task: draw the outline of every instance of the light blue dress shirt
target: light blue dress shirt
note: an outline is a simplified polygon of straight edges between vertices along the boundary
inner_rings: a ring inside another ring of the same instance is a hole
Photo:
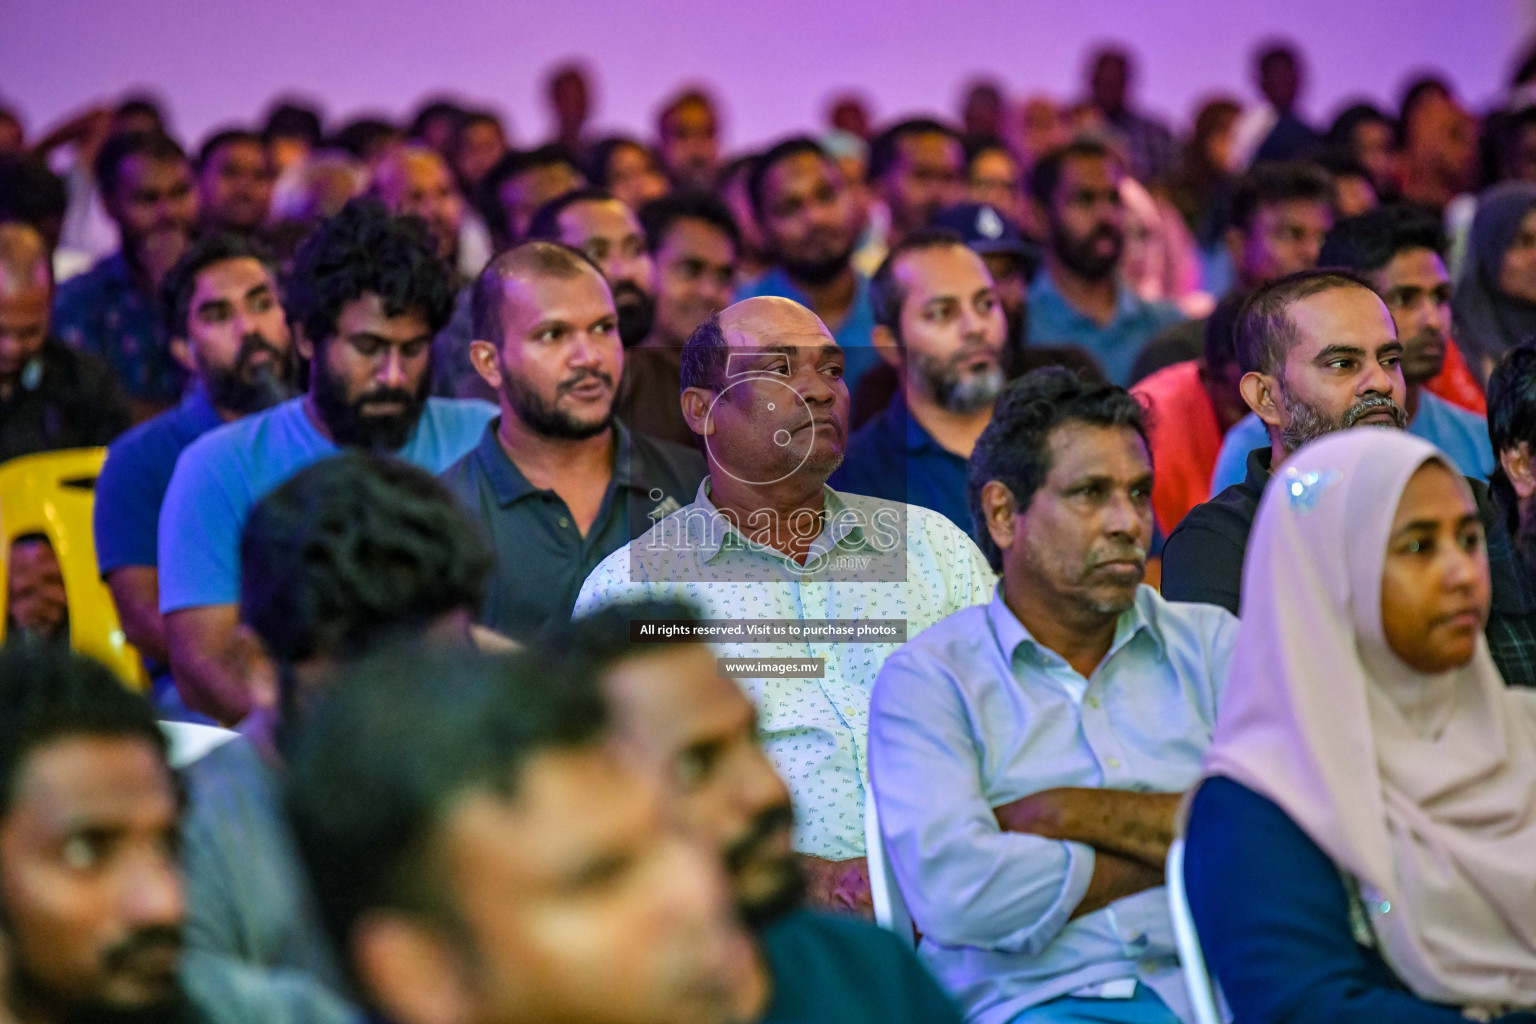
[[[1428,441],[1445,452],[1463,475],[1486,482],[1496,465],[1485,418],[1446,401],[1427,391],[1421,391],[1417,413],[1407,429],[1409,433]],[[1251,412],[1232,427],[1224,439],[1213,475],[1212,496],[1245,479],[1247,454],[1252,450],[1271,446],[1267,426]]]
[[[721,620],[905,620],[909,639],[957,610],[987,601],[997,578],[972,540],[941,514],[920,507],[825,489],[825,517],[805,567],[776,552],[748,544],[711,504],[706,477],[694,502],[660,521],[651,531],[608,556],[586,580],[575,603],[576,616],[622,600],[679,599],[693,603],[705,618]],[[718,655],[735,658],[825,658],[823,678],[764,677],[739,679],[759,709],[759,727],[764,747],[791,790],[796,810],[795,849],[834,861],[862,856],[869,698],[877,672],[899,642],[732,642],[713,643]]]
[[[1072,921],[1094,874],[1095,852],[1090,846],[1000,830],[992,809],[1036,792],[1057,787],[1089,787],[1167,793],[1184,791],[1196,781],[1209,742],[1237,628],[1237,619],[1215,606],[1167,602],[1146,585],[1119,620],[1109,653],[1086,680],[1059,655],[1036,642],[1003,601],[1000,585],[990,603],[960,611],[922,634],[888,659],[876,682],[870,717],[870,771],[885,843],[901,892],[923,937],[921,952],[942,983],[961,1003],[971,1024],[1002,1024],[1035,1005],[1116,979],[1133,978],[1153,989],[1184,1020],[1189,1016],[1163,887],[1142,891]]]
[[[1042,270],[1031,285],[1028,298],[1027,341],[1030,345],[1067,345],[1081,347],[1096,358],[1110,382],[1128,387],[1136,359],[1149,340],[1163,329],[1187,318],[1172,304],[1143,300],[1121,282],[1118,286],[1116,312],[1110,324],[1102,325],[1070,305],[1055,287],[1048,270]]]

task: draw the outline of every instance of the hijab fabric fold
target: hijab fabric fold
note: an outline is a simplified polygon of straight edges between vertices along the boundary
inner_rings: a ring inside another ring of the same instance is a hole
[[[1246,557],[1240,629],[1228,684],[1202,775],[1232,778],[1276,803],[1361,889],[1378,947],[1395,973],[1423,999],[1471,1007],[1536,1007],[1536,714],[1504,685],[1481,637],[1467,666],[1432,677],[1413,671],[1392,652],[1385,638],[1381,611],[1382,579],[1392,521],[1409,480],[1426,462],[1452,463],[1434,447],[1399,430],[1359,429],[1332,434],[1299,451],[1274,476],[1263,497]]]

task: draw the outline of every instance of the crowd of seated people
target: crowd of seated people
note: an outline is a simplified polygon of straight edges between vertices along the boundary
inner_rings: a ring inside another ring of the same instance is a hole
[[[1415,78],[1393,112],[1354,102],[1323,126],[1300,112],[1307,68],[1294,46],[1272,42],[1253,54],[1260,105],[1210,97],[1182,137],[1135,101],[1136,58],[1116,45],[1089,54],[1080,98],[1012,97],[994,80],[971,80],[955,113],[879,122],[855,93],[754,152],[730,152],[716,95],[689,85],[661,103],[652,137],[591,132],[591,68],[563,63],[546,80],[554,134],[525,147],[494,110],[435,95],[399,123],[376,116],[333,125],[297,100],[186,145],[153,95],[132,95],[36,134],[0,108],[0,1022],[768,1024],[1197,1024],[1203,995],[1238,1023],[1536,1021],[1536,51],[1518,68],[1506,103],[1475,117],[1443,78]],[[4,504],[28,469],[81,449],[99,461],[63,485],[91,494],[91,536],[68,534],[50,513],[13,530]],[[128,681],[83,653],[127,643],[144,668]],[[1182,922],[1194,924],[1208,979],[1183,955]],[[1164,884],[1180,843],[1187,902]]]

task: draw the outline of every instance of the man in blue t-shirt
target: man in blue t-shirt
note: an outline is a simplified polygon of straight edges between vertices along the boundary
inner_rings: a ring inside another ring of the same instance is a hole
[[[546,638],[549,658],[569,662],[571,686],[598,686],[609,709],[613,742],[659,782],[668,812],[683,829],[720,851],[728,871],[737,911],[755,937],[759,1000],[739,1018],[763,1024],[808,1024],[833,1020],[842,1024],[958,1024],[961,1014],[913,953],[911,934],[899,937],[855,917],[868,883],[860,866],[797,855],[791,841],[794,813],[789,792],[758,741],[756,708],[742,689],[719,673],[713,649],[701,640],[636,644],[632,639],[635,621],[667,622],[675,626],[698,625],[697,610],[689,604],[660,601],[613,605],[576,620],[566,630]]]
[[[220,232],[200,239],[167,275],[162,287],[162,311],[172,356],[192,375],[194,386],[179,404],[114,441],[95,488],[94,529],[99,572],[110,588],[125,635],[140,652],[155,679],[155,700],[162,713],[180,712],[169,674],[164,623],[159,610],[158,519],[173,469],[182,450],[208,430],[272,406],[293,394],[291,340],[273,269],[245,237]]]
[[[437,474],[474,447],[496,407],[480,401],[430,398],[432,337],[447,323],[453,304],[452,272],[439,256],[423,221],[390,215],[376,200],[354,200],[316,232],[297,253],[286,300],[300,354],[310,361],[309,392],[265,412],[213,430],[185,449],[171,478],[159,523],[160,599],[171,666],[179,692],[189,707],[224,722],[238,722],[258,701],[232,663],[240,573],[239,546],[244,521],[255,502],[300,469],[346,447],[390,453]]]

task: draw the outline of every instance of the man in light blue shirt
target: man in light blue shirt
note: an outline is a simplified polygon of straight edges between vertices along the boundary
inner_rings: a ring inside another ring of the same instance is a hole
[[[1030,174],[1030,191],[1040,216],[1050,229],[1044,267],[1031,286],[1028,303],[1027,342],[1032,345],[1072,345],[1084,349],[1098,360],[1110,382],[1128,386],[1136,359],[1147,342],[1162,329],[1184,318],[1174,305],[1143,301],[1118,278],[1124,245],[1124,217],[1118,188],[1123,174],[1108,149],[1097,141],[1079,140],[1043,156]]]
[[[788,299],[765,297],[740,302],[702,324],[682,350],[683,415],[703,440],[710,471],[695,500],[606,558],[585,581],[574,607],[578,616],[610,603],[648,599],[684,599],[740,633],[710,633],[727,674],[737,676],[758,707],[764,746],[793,793],[796,815],[795,845],[814,880],[811,890],[850,893],[843,909],[870,910],[863,835],[869,695],[879,665],[906,639],[959,609],[988,599],[995,577],[971,539],[939,513],[908,504],[836,492],[825,485],[846,444],[849,397],[841,376],[843,354],[815,314]]]
[[[391,453],[437,474],[474,447],[497,408],[481,401],[429,398],[432,336],[448,321],[453,301],[452,278],[421,220],[391,217],[377,201],[357,200],[325,224],[298,252],[286,304],[297,330],[296,345],[312,365],[308,394],[205,434],[182,452],[172,475],[159,520],[160,598],[173,676],[186,705],[225,723],[238,722],[253,707],[253,697],[233,662],[231,641],[237,617],[241,531],[252,505],[299,470],[346,447]]]
[[[787,297],[811,309],[828,328],[845,356],[845,380],[851,392],[864,372],[880,361],[871,341],[875,324],[867,277],[854,267],[853,259],[862,229],[860,213],[838,164],[813,140],[799,136],[777,144],[755,160],[748,178],[749,198],[773,264],[763,276],[740,290],[737,300],[763,296]]]
[[[1086,383],[1064,371],[1042,370],[1010,384],[972,455],[968,490],[983,547],[1003,578],[991,604],[965,609],[928,630],[887,659],[876,683],[870,716],[870,773],[885,845],[928,963],[975,1024],[1081,1020],[1138,1024],[1169,1024],[1190,1018],[1162,881],[1179,796],[1196,781],[1211,734],[1237,623],[1218,607],[1168,603],[1142,582],[1152,529],[1152,471],[1141,407],[1121,388]]]
[[[1392,317],[1402,346],[1401,366],[1405,388],[1403,406],[1409,417],[1407,431],[1436,445],[1451,458],[1464,476],[1486,481],[1496,465],[1484,417],[1446,401],[1428,390],[1427,385],[1441,374],[1446,359],[1451,318],[1451,282],[1442,256],[1447,244],[1438,218],[1416,207],[1390,204],[1338,223],[1327,236],[1320,259],[1320,266],[1345,268],[1361,275],[1382,299]],[[1224,441],[1213,479],[1212,495],[1244,479],[1249,450],[1269,447],[1268,429],[1254,414],[1237,423]]]

